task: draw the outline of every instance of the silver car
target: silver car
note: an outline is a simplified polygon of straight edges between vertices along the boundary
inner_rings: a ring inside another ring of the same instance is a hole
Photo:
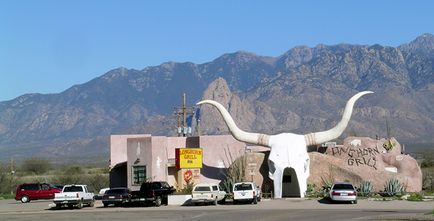
[[[353,204],[357,204],[357,192],[353,185],[351,183],[347,182],[336,182],[338,183],[334,183],[330,191],[330,199],[333,201],[345,201],[350,202]]]

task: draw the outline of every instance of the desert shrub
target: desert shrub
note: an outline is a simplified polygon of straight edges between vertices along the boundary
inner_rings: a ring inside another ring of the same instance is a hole
[[[372,183],[369,181],[362,181],[359,188],[360,189],[359,193],[361,197],[362,196],[367,197],[372,195],[373,187]]]
[[[434,190],[434,168],[422,168],[422,189],[425,191],[433,192]]]
[[[419,193],[411,193],[409,197],[406,199],[409,201],[423,201],[423,195]]]
[[[69,166],[65,168],[63,172],[64,175],[72,175],[83,174],[83,169],[79,166]]]
[[[186,182],[188,183],[184,186],[185,187],[177,192],[179,194],[191,194],[194,186],[195,185],[194,182]]]
[[[324,197],[324,194],[322,188],[321,189],[319,188],[314,184],[307,183],[309,184],[307,184],[306,197],[314,197],[312,198]]]
[[[12,173],[11,174],[10,168],[3,164],[0,164],[0,194],[2,194],[2,198],[6,198],[6,196],[12,193],[17,185],[18,181],[16,176]]]
[[[401,195],[404,189],[402,185],[397,179],[393,178],[389,180],[385,183],[384,190],[384,192],[386,196],[394,196]]]
[[[109,178],[108,174],[78,174],[74,175],[60,175],[53,177],[53,178],[50,182],[54,183],[65,184],[80,184],[87,185],[89,189],[89,190],[94,192],[107,187],[109,186]]]
[[[46,173],[47,171],[51,169],[51,165],[49,161],[45,159],[39,158],[30,158],[25,160],[24,160],[21,166],[21,170],[25,173],[40,174]]]

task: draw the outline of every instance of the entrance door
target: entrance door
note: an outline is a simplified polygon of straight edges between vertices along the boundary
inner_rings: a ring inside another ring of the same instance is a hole
[[[293,168],[285,168],[283,173],[282,186],[282,197],[301,197],[300,194],[299,184],[296,172],[295,171]]]

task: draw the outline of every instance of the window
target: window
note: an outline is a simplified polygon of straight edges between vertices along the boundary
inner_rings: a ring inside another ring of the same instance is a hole
[[[21,188],[25,190],[39,190],[40,188],[39,184],[25,184],[27,185],[22,185],[22,186]]]
[[[146,181],[146,166],[133,166],[133,185],[139,185],[144,182]]]
[[[50,186],[47,184],[42,184],[41,187],[42,190],[50,190]]]
[[[235,186],[234,190],[237,191],[252,190],[252,186],[251,184],[247,184],[243,183],[244,184],[239,184]]]
[[[63,193],[64,192],[82,192],[83,190],[84,189],[80,186],[68,186],[64,187]]]
[[[211,186],[213,187],[213,191],[218,191],[218,187],[216,186]]]
[[[333,186],[333,190],[354,190],[354,187],[350,184],[336,184]]]
[[[211,191],[210,187],[208,186],[197,186],[194,191]]]

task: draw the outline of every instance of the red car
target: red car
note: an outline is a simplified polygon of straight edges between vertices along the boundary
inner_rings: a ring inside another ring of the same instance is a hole
[[[50,184],[44,183],[28,183],[26,184],[22,184],[17,186],[15,200],[19,200],[23,203],[26,203],[32,201],[30,200],[47,199],[53,199],[55,193],[59,193],[62,191],[61,190]]]

